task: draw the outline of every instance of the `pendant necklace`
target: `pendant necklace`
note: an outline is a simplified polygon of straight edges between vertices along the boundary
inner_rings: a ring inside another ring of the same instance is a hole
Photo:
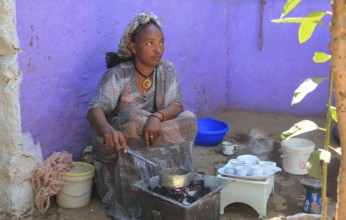
[[[152,80],[148,77],[152,77],[151,76],[154,72],[154,70],[147,76],[140,72],[134,63],[133,64],[135,69],[138,73],[140,75],[145,78],[146,78],[142,83],[143,88],[146,89],[150,89],[152,85]]]

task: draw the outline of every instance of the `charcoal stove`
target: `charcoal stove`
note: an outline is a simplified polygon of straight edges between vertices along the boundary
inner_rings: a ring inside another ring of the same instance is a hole
[[[135,193],[138,194],[141,201],[142,219],[145,220],[188,220],[194,219],[203,220],[218,220],[220,217],[220,195],[219,191],[231,182],[233,180],[195,173],[189,173],[189,179],[190,183],[193,182],[203,181],[204,186],[208,189],[207,193],[196,200],[188,201],[185,199],[174,198],[171,196],[166,196],[154,190],[154,189],[159,187],[159,175],[146,180],[138,181],[131,185],[135,188]],[[174,193],[175,192],[186,192],[186,189],[164,189]]]

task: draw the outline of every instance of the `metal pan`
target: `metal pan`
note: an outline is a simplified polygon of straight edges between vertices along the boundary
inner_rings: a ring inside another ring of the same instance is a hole
[[[179,188],[187,186],[189,182],[189,171],[185,169],[181,168],[163,168],[159,165],[145,158],[129,149],[126,152],[133,156],[146,162],[153,166],[157,167],[159,173],[159,177],[160,185],[164,187],[177,188]]]

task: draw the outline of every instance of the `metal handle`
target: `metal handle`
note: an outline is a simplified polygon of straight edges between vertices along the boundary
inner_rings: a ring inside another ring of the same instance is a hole
[[[161,167],[157,164],[145,158],[129,149],[128,148],[127,153],[128,153],[133,156],[146,162],[158,168],[159,170],[160,168]]]

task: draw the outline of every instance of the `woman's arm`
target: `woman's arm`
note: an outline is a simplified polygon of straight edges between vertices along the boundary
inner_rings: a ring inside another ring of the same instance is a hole
[[[166,108],[159,111],[155,112],[150,116],[149,117],[147,122],[144,128],[144,141],[147,148],[152,144],[153,144],[159,135],[160,135],[159,132],[161,128],[161,123],[166,120],[168,120],[174,118],[180,114],[183,110],[183,106],[176,104],[171,104]]]
[[[145,144],[147,148],[152,144],[153,144],[157,137],[160,135],[159,132],[161,128],[161,124],[163,121],[171,119],[177,117],[184,110],[183,105],[183,98],[181,92],[180,86],[173,63],[166,60],[164,60],[162,65],[159,70],[163,75],[164,80],[159,83],[157,88],[159,96],[160,96],[158,100],[163,100],[163,102],[157,102],[158,111],[153,113],[149,118],[144,128],[144,138]],[[162,95],[165,99],[160,99]]]
[[[177,104],[171,104],[166,108],[158,111],[152,114],[159,117],[160,117],[162,122],[163,121],[168,120],[174,118],[180,114],[184,110],[182,106]]]
[[[121,151],[121,146],[126,153],[128,147],[125,138],[122,132],[115,130],[108,122],[106,118],[105,114],[103,110],[99,108],[90,108],[88,112],[86,117],[91,127],[98,135],[103,137],[104,143],[106,145],[116,149],[117,151]]]

